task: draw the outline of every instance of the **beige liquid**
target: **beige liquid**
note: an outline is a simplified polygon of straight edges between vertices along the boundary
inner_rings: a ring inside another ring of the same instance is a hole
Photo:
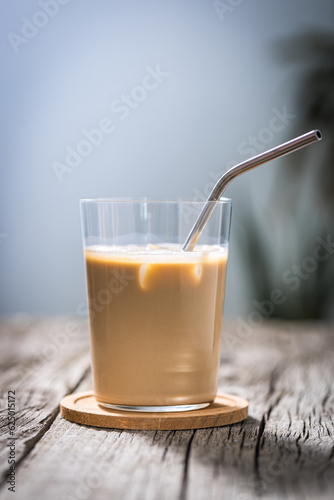
[[[126,253],[115,247],[91,247],[85,250],[90,318],[92,364],[95,396],[100,402],[118,405],[150,406],[167,405],[186,405],[213,401],[216,393],[219,361],[227,255],[227,251],[218,247],[205,246],[191,252],[183,252],[162,248],[149,251],[128,247]]]

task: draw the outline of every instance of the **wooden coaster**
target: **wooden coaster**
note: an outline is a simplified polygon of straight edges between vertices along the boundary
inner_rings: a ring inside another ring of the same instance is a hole
[[[62,399],[60,405],[60,411],[62,416],[69,421],[90,426],[109,428],[140,430],[170,430],[193,429],[222,426],[239,422],[247,418],[248,414],[248,401],[234,395],[224,394],[218,394],[211,405],[203,409],[172,413],[154,412],[150,413],[114,410],[109,410],[99,405],[96,400],[92,392],[83,392],[85,393],[70,394]]]

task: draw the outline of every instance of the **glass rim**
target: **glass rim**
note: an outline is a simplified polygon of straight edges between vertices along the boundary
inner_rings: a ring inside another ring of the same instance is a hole
[[[232,199],[224,197],[222,197],[218,200],[213,201],[203,200],[194,200],[190,198],[177,200],[178,199],[162,199],[158,200],[154,198],[151,199],[147,197],[120,198],[106,197],[98,197],[96,198],[80,198],[80,203],[94,202],[97,203],[131,203],[138,204],[142,203],[161,204],[189,204],[202,205],[208,203],[228,204],[232,204]]]

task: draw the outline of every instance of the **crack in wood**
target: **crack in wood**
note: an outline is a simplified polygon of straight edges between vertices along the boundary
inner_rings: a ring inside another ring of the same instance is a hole
[[[191,448],[194,437],[196,433],[196,429],[192,431],[192,434],[188,442],[186,450],[184,465],[182,484],[179,500],[186,500],[187,492],[188,475],[189,463]]]
[[[277,365],[272,371],[270,376],[268,392],[266,398],[268,399],[275,393],[276,389],[276,385],[279,378],[283,373],[286,369],[287,365],[286,361],[282,361],[277,364]]]
[[[209,433],[206,441],[206,445],[208,444],[213,433],[215,429],[214,426],[210,431]]]
[[[152,438],[152,442],[153,444],[157,435],[158,431],[156,429],[156,432],[155,430]]]
[[[331,387],[327,386],[327,391],[321,403],[322,407],[323,410],[325,411],[326,404],[331,394]]]
[[[265,444],[265,440],[266,441],[264,436],[263,435],[261,442],[260,448],[261,450],[264,446]]]
[[[262,493],[261,480],[259,468],[259,464],[260,446],[266,423],[265,420],[265,414],[263,414],[259,425],[258,433],[255,446],[254,460],[255,482],[254,486],[256,491],[257,496],[261,496]]]
[[[296,415],[299,416],[300,414],[300,405],[302,397],[303,396],[299,396],[297,400],[296,407]]]
[[[332,437],[332,434],[327,424],[325,424],[325,427],[327,431],[328,436],[331,437]]]
[[[246,429],[245,428],[241,428],[241,430],[243,430],[242,436],[241,439],[240,447],[239,452],[239,457],[243,456],[242,455],[242,452],[244,445],[246,433]],[[239,433],[240,435],[240,432]]]
[[[162,461],[164,461],[168,450],[172,442],[176,432],[175,430],[171,430],[167,435],[166,437],[166,441],[168,441],[166,447],[164,449],[162,457]]]
[[[328,461],[331,461],[334,457],[334,444],[331,451],[331,453],[328,458]]]
[[[310,431],[308,430],[306,433],[306,434],[303,441],[304,443],[309,439],[310,435]]]
[[[259,461],[260,447],[261,439],[263,435],[265,427],[265,414],[263,414],[259,425],[258,433],[256,441],[255,450],[254,461],[254,465],[255,473],[259,475]]]
[[[322,418],[320,414],[318,421],[319,419],[319,426],[324,430],[325,430],[322,422]]]
[[[260,450],[264,448],[266,439],[265,441],[264,433],[266,425],[274,408],[278,406],[284,395],[283,389],[278,395],[274,401],[270,404],[267,411],[262,416],[259,426],[259,428],[255,446],[254,461],[254,468],[256,480],[255,484],[256,484],[255,488],[259,497],[262,494],[261,477],[259,464]],[[275,368],[272,372],[269,383],[269,387],[266,399],[269,399],[274,393],[276,389],[276,384],[279,377],[284,370],[285,364],[281,363],[280,365]],[[278,438],[277,433],[275,433],[275,440],[277,444]],[[291,425],[291,415],[290,417],[290,427]]]
[[[275,401],[271,404],[269,406],[267,413],[267,420],[269,420],[271,414],[273,409],[278,406],[278,405],[282,399],[283,395],[283,391],[281,391],[281,392],[277,397]]]
[[[296,439],[295,443],[297,448],[297,452],[296,463],[298,463],[300,459],[301,455],[301,445],[300,447],[299,442],[302,436],[300,434]]]
[[[287,412],[289,420],[288,429],[287,428],[288,432],[288,435],[292,434],[291,433],[291,429],[292,421],[291,414],[290,410]]]

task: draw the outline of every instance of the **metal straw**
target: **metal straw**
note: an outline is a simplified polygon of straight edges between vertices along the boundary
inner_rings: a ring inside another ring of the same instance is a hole
[[[313,130],[284,143],[267,151],[253,157],[229,169],[218,181],[212,190],[208,199],[190,232],[181,250],[188,251],[193,250],[201,234],[219,199],[222,195],[224,191],[233,179],[243,173],[269,161],[288,154],[320,140],[322,137],[320,130]]]

